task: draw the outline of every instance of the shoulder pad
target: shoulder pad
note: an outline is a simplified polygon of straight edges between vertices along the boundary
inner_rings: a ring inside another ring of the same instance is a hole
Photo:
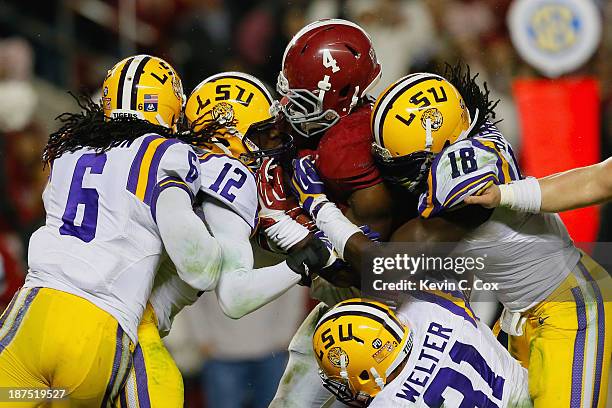
[[[202,181],[200,191],[207,195],[214,197],[226,205],[240,216],[254,229],[257,221],[257,208],[258,204],[256,183],[254,175],[250,169],[237,159],[223,154],[205,153],[199,157],[201,176]]]
[[[418,209],[421,216],[426,218],[434,216],[446,210],[450,210],[461,205],[466,197],[477,194],[492,184],[505,184],[521,178],[521,174],[510,146],[498,132],[494,133],[479,134],[474,137],[457,142],[449,146],[437,155],[430,169],[427,184],[427,191],[420,196]]]

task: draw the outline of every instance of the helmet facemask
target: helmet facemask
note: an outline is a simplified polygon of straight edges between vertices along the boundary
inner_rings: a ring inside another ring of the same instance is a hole
[[[284,103],[281,103],[281,109],[286,119],[291,125],[296,132],[305,137],[311,137],[324,132],[337,123],[340,118],[339,113],[332,109],[323,110],[325,91],[317,90],[317,94],[307,89],[290,89],[288,82],[282,72],[278,75],[277,90],[283,97]]]
[[[336,397],[337,400],[350,407],[360,408],[367,407],[373,399],[372,397],[364,393],[360,392],[356,394],[351,390],[348,379],[335,378],[331,378],[326,375],[323,370],[319,370],[319,374],[322,382],[323,387]]]
[[[295,157],[295,148],[293,142],[293,137],[289,134],[278,129],[279,127],[279,116],[278,116],[251,125],[242,139],[243,144],[247,152],[240,155],[239,159],[244,162],[249,161],[256,169],[260,167],[264,159],[269,158],[274,158],[280,163],[289,163]],[[264,140],[274,139],[279,141],[275,146],[262,148],[264,144]]]
[[[408,190],[410,193],[419,194],[425,191],[428,174],[432,163],[436,156],[436,154],[426,151],[419,151],[403,157],[395,158],[391,157],[387,150],[374,143],[372,146],[372,151],[376,164],[381,168],[383,178],[388,182],[392,184],[399,185]]]

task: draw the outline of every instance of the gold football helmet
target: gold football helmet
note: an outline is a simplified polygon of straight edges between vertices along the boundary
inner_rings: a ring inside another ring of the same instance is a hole
[[[415,192],[422,188],[430,165],[436,154],[448,145],[466,137],[470,130],[471,120],[469,112],[460,93],[449,81],[438,75],[427,73],[416,73],[404,77],[389,86],[377,99],[371,115],[371,127],[374,140],[372,151],[376,160],[382,167],[386,179],[399,184]]]
[[[125,59],[116,64],[107,74],[102,87],[102,104],[105,116],[109,118],[115,118],[124,116],[137,118],[175,130],[180,117],[185,98],[180,78],[172,66],[162,59],[157,57],[146,55],[136,55]]]
[[[313,338],[313,347],[320,369],[320,374],[324,387],[334,394],[338,400],[350,406],[365,407],[385,386],[389,377],[406,359],[412,347],[413,333],[408,327],[400,322],[390,308],[379,302],[359,298],[355,298],[341,302],[324,314],[317,324]]]
[[[208,123],[213,121],[222,126],[212,138],[203,141],[203,147],[212,152],[229,155],[238,159],[247,165],[257,165],[262,157],[279,155],[287,151],[292,145],[292,139],[288,134],[282,133],[280,145],[266,150],[260,148],[254,141],[264,133],[267,137],[274,132],[277,137],[280,132],[276,130],[277,121],[280,110],[278,103],[274,100],[262,82],[253,76],[239,72],[223,72],[205,79],[194,89],[187,101],[185,109],[185,116],[193,132],[199,132]]]

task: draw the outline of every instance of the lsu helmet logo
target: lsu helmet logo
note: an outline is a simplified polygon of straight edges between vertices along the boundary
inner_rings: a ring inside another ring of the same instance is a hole
[[[432,131],[436,131],[440,129],[443,123],[443,115],[437,108],[431,108],[426,110],[423,114],[421,118],[421,123],[424,129],[427,129],[427,121],[429,118],[431,129]]]
[[[220,124],[226,124],[232,122],[234,118],[234,111],[233,106],[226,102],[220,102],[214,106],[211,113],[213,120],[217,121]]]
[[[347,354],[342,348],[338,347],[334,347],[329,350],[328,354],[328,358],[332,365],[336,367],[341,368],[341,359],[343,355],[345,358],[345,363],[347,367],[349,364],[349,358]]]

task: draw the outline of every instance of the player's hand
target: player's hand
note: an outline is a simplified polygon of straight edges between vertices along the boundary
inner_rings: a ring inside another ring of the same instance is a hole
[[[501,198],[501,194],[499,186],[494,184],[484,190],[481,194],[468,197],[464,200],[466,204],[475,204],[480,205],[486,208],[494,208],[499,206]]]
[[[363,232],[366,237],[372,241],[379,242],[380,242],[381,235],[377,232],[372,230],[369,225],[363,225],[358,227]]]
[[[325,234],[319,230],[314,231],[314,236],[322,242],[323,242],[330,254],[328,261],[324,267],[324,268],[335,267],[346,266],[346,264],[343,260],[339,258],[337,253],[333,246]]]
[[[311,238],[305,246],[291,253],[286,260],[287,265],[296,273],[302,276],[300,284],[306,286],[310,286],[312,279],[312,274],[317,272],[324,268],[329,261],[330,257],[330,252],[325,244],[320,240],[316,238]]]
[[[293,168],[292,187],[297,196],[302,207],[315,219],[316,214],[323,204],[329,202],[324,191],[324,185],[319,176],[310,158],[308,156],[293,161]]]

